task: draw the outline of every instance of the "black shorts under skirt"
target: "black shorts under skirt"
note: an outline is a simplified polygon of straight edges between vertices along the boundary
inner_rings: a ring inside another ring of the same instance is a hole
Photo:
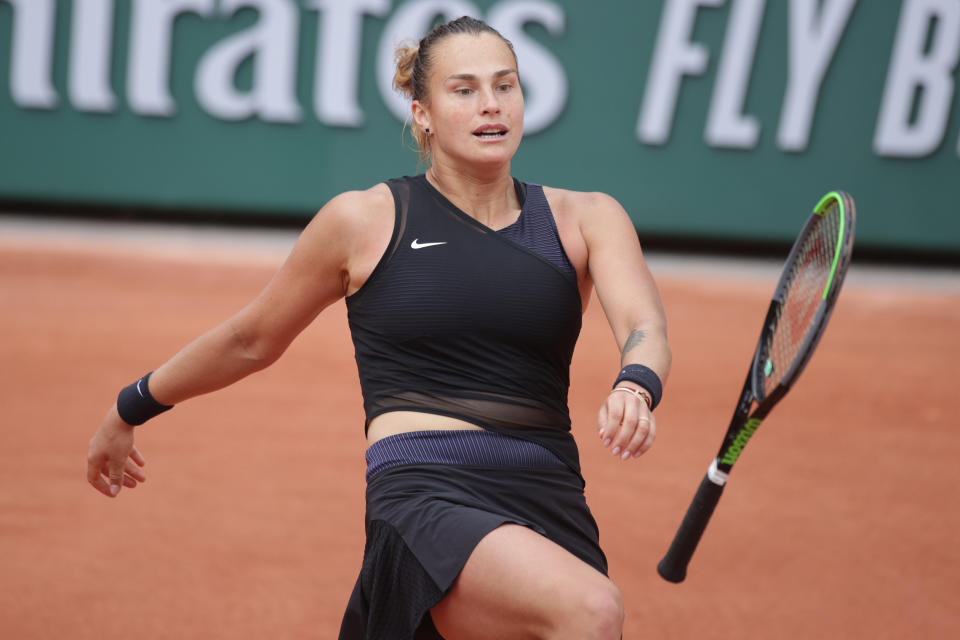
[[[478,542],[495,528],[508,523],[526,526],[554,542],[606,575],[607,561],[599,545],[597,526],[584,499],[582,477],[564,465],[538,463],[530,467],[512,462],[508,465],[452,464],[407,464],[382,470],[369,480],[366,495],[366,544],[361,572],[347,607],[339,636],[340,640],[440,640],[428,612],[446,595]]]

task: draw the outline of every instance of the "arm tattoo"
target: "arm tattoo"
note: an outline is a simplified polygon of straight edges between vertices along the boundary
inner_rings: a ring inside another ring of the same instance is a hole
[[[646,336],[646,332],[641,330],[633,330],[626,341],[621,354],[623,359],[626,355],[626,354],[645,340]]]

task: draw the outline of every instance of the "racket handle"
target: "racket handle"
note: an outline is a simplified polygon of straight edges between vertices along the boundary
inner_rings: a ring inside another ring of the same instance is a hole
[[[704,477],[666,554],[657,567],[660,576],[669,582],[680,583],[685,579],[688,565],[722,494],[724,486],[711,480],[709,474]]]

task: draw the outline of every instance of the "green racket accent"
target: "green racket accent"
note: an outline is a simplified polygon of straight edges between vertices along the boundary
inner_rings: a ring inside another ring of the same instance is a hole
[[[832,191],[824,196],[813,210],[819,215],[823,215],[830,200],[834,200],[840,209],[840,220],[838,234],[838,238],[843,238],[845,231],[845,214],[843,198],[838,192]],[[821,299],[826,300],[829,293],[840,261],[843,244],[838,240],[834,255],[830,273],[824,290]]]
[[[767,358],[757,363],[758,369],[758,397],[763,399],[784,382],[785,377],[793,378],[794,364],[806,351],[807,338],[818,331],[820,317],[829,302],[834,285],[842,281],[837,275],[843,262],[846,227],[843,193],[831,191],[817,203],[805,229],[792,250],[779,285],[778,304],[772,310],[771,329],[764,341],[763,355]]]
[[[732,465],[736,462],[743,450],[749,440],[761,424],[763,420],[762,418],[753,418],[746,421],[734,438],[732,443],[720,461],[721,464]]]

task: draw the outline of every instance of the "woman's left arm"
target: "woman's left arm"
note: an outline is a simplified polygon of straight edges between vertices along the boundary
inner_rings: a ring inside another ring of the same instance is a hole
[[[648,368],[665,384],[671,364],[671,352],[668,342],[665,312],[656,284],[645,261],[634,225],[625,211],[616,200],[604,194],[585,194],[588,206],[583,208],[580,227],[588,252],[588,271],[621,353],[620,366],[641,365]],[[625,379],[616,387],[632,389],[640,394],[612,391],[605,398],[598,415],[599,435],[605,447],[610,447],[613,455],[626,459],[641,455],[652,446],[656,433],[656,422],[651,409],[643,397],[650,394],[639,384]],[[611,372],[611,383],[616,374]]]

